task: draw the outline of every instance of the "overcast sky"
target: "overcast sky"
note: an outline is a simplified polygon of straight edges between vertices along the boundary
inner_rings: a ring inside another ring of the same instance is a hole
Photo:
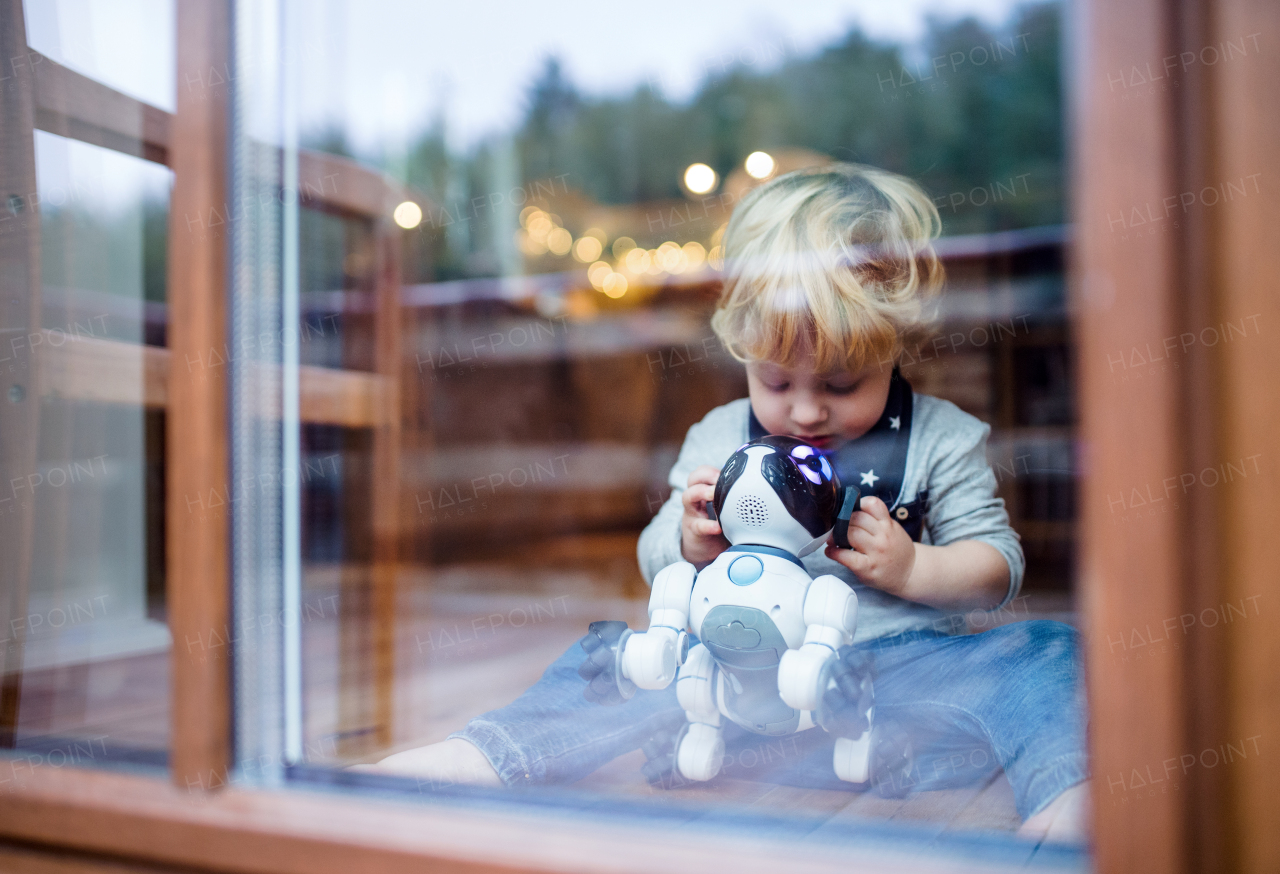
[[[648,80],[676,99],[690,96],[708,73],[735,61],[770,66],[787,51],[806,53],[835,39],[856,23],[872,36],[910,42],[922,35],[927,15],[952,18],[971,13],[992,24],[1005,21],[1016,0],[760,0],[648,0],[630,5],[602,0],[542,0],[538,2],[487,2],[483,0],[295,0],[300,11],[296,33],[305,59],[301,113],[304,126],[339,125],[360,153],[407,142],[436,110],[446,113],[452,146],[463,148],[486,134],[510,128],[519,117],[525,91],[547,54],[561,57],[573,82],[590,93],[620,93]],[[173,0],[24,0],[29,42],[36,48],[123,91],[169,110],[174,106]]]

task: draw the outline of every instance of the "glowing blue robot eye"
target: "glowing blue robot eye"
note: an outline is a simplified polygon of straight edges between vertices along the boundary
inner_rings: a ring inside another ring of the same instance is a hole
[[[817,452],[811,445],[798,445],[791,450],[790,455],[796,462],[801,473],[810,481],[815,484],[819,484],[831,478],[831,469],[826,459]]]

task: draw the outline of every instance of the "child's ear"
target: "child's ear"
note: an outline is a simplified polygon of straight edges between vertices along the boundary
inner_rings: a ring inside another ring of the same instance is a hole
[[[849,522],[853,513],[859,511],[861,498],[859,486],[850,484],[841,487],[838,497],[840,508],[837,513],[837,518],[833,528],[833,536],[836,546],[843,549],[848,549],[852,548],[848,535]]]

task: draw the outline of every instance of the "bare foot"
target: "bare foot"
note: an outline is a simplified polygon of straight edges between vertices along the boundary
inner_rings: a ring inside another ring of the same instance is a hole
[[[1091,816],[1090,782],[1086,780],[1062,792],[1045,807],[1027,819],[1016,833],[1019,837],[1039,842],[1062,843],[1080,843],[1089,840]]]
[[[440,785],[465,784],[498,787],[503,785],[497,773],[482,752],[470,742],[460,738],[451,739],[394,754],[372,765],[355,766],[352,770],[415,777],[424,782],[429,781]]]

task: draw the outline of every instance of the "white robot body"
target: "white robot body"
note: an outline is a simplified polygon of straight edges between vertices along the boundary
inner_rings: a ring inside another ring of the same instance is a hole
[[[769,735],[790,734],[814,723],[779,698],[778,667],[785,652],[802,647],[806,632],[803,607],[812,579],[802,566],[786,558],[759,552],[728,550],[697,575],[691,598],[690,625],[716,664],[714,691],[718,712],[751,732]]]
[[[785,558],[757,552],[731,550],[723,553],[697,575],[691,597],[690,626],[701,640],[706,640],[702,627],[705,619],[714,607],[729,605],[755,609],[767,614],[790,648],[798,648],[804,641],[806,626],[803,615],[804,599],[813,579],[802,566]],[[730,576],[731,565],[735,577],[749,582],[735,583]]]
[[[649,608],[650,631],[624,637],[618,655],[620,681],[648,689],[666,688],[674,678],[689,724],[677,746],[676,767],[689,780],[709,780],[717,774],[725,751],[720,732],[722,716],[755,733],[778,737],[815,727],[813,712],[825,691],[826,673],[840,646],[851,643],[857,620],[857,597],[849,586],[831,574],[812,579],[798,559],[826,541],[844,497],[828,463],[811,446],[790,438],[767,438],[744,446],[730,458],[717,485],[715,505],[724,534],[734,545],[699,573],[687,561],[669,565],[655,577]],[[865,782],[869,752],[869,731],[857,739],[838,738],[833,769],[841,779]],[[687,627],[702,641],[688,650]]]

